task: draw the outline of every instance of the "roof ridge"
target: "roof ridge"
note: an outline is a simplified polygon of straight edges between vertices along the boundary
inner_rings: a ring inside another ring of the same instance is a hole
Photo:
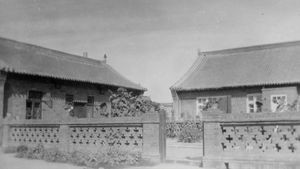
[[[270,44],[231,49],[216,51],[212,51],[211,54],[207,52],[201,52],[199,57],[203,55],[203,60],[199,59],[194,62],[194,64],[188,71],[175,85],[169,89],[177,91],[186,90],[211,89],[227,87],[250,86],[254,86],[259,85],[263,86],[268,85],[277,85],[291,83],[300,83],[299,72],[300,74],[300,59],[299,55],[300,51],[300,41],[294,41],[292,42],[287,42]]]
[[[298,41],[291,41],[283,42],[273,43],[257,45],[248,46],[232,48],[216,50],[200,52],[205,55],[207,54],[212,55],[224,54],[239,53],[247,52],[257,50],[272,49],[277,48],[281,48],[295,46],[300,46],[300,40],[296,40]]]
[[[38,52],[46,52],[43,54],[45,54],[49,57],[55,57],[59,59],[63,59],[79,63],[92,65],[95,66],[99,66],[105,62],[96,59],[83,57],[75,54],[72,54],[68,53],[53,49],[51,49],[41,46],[24,42],[19,41],[2,37],[0,37],[0,40],[8,41],[17,45],[21,45],[30,47],[31,48],[38,49]],[[58,53],[63,55],[57,55]]]

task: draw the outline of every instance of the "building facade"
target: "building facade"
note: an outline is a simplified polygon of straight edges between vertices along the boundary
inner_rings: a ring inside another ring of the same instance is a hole
[[[142,94],[146,89],[128,80],[103,61],[96,60],[69,54],[8,39],[0,38],[0,110],[1,114],[0,123],[1,128],[3,120],[27,120],[36,121],[40,120],[47,121],[72,118],[96,118],[109,116],[110,108],[109,95],[110,97],[110,91],[114,91],[121,87],[131,91],[136,94]]]
[[[288,110],[299,110],[298,97],[299,97],[300,71],[300,42],[288,42],[282,43],[254,46],[206,52],[202,52],[194,64],[180,80],[170,88],[174,103],[174,109],[175,119],[202,119],[203,112],[216,109],[220,110],[224,113],[251,113],[274,112],[284,112]]]

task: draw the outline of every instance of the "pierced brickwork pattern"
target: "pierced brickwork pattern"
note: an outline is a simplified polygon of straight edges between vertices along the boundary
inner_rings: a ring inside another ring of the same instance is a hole
[[[143,134],[142,136],[143,131],[142,127],[101,127],[97,126],[95,127],[71,127],[70,130],[71,131],[70,138],[70,143],[71,147],[90,147],[111,146],[121,146],[142,149],[143,139]]]
[[[28,145],[29,144],[38,144],[40,143],[45,145],[48,144],[58,144],[59,142],[59,137],[58,132],[59,134],[59,128],[57,127],[33,127],[30,126],[26,127],[11,127],[10,130],[10,141],[16,144],[24,144]]]
[[[268,153],[300,153],[300,125],[250,125],[246,126],[236,125],[228,125],[224,126],[221,126],[222,137],[221,140],[221,146],[224,152],[243,152]]]

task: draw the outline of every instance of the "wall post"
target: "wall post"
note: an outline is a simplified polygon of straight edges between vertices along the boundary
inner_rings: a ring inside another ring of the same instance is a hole
[[[7,124],[3,124],[5,125],[2,125],[2,148],[4,148],[4,149],[8,147],[9,147],[9,126]]]
[[[70,131],[69,131],[70,129],[68,125],[60,125],[59,130],[59,136],[60,140],[59,149],[63,151],[68,152],[70,151],[69,144],[70,135]]]
[[[4,98],[5,100],[4,95],[5,91],[4,87],[5,88],[6,77],[6,73],[1,71],[0,72],[0,145],[2,144],[2,140],[4,139],[2,139],[4,132],[3,134],[4,130],[3,132],[4,129],[3,124],[4,108]]]
[[[154,112],[152,113],[146,114],[144,115],[142,123],[143,123],[143,158],[149,159],[153,161],[158,162],[160,161],[160,129],[159,116],[158,112]],[[155,117],[154,119],[152,118]]]
[[[160,137],[160,141],[159,145],[161,146],[159,146],[160,152],[160,160],[161,162],[165,162],[166,158],[166,112],[163,110],[162,109],[159,113],[160,117],[160,131],[159,129]]]

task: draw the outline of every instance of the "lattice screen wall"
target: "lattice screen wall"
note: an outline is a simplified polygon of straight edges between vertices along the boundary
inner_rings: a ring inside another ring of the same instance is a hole
[[[84,127],[78,126],[76,127],[70,127],[70,137],[69,141],[70,149],[73,150],[78,150],[78,149],[82,150],[86,149],[91,150],[95,150],[95,148],[103,146],[120,146],[129,148],[134,149],[142,150],[143,142],[143,129],[141,126],[137,127],[104,127],[98,126]]]
[[[9,139],[12,144],[19,145],[34,145],[40,143],[44,145],[53,145],[58,144],[60,143],[59,132],[59,127],[57,126],[42,127],[32,126],[21,126],[23,127],[16,126],[12,126],[10,129],[10,137]]]
[[[95,150],[102,146],[120,146],[132,149],[142,150],[143,142],[143,130],[142,126],[122,127],[108,126],[110,127],[98,126],[71,126],[66,134],[68,139],[68,145],[71,151],[78,150]],[[30,145],[34,146],[40,143],[48,147],[59,145],[60,142],[62,141],[59,134],[60,130],[58,126],[41,127],[31,126],[12,126],[10,129],[9,142],[13,145]]]
[[[270,154],[277,153],[300,154],[300,124],[292,124],[287,125],[281,124],[276,125],[276,124],[269,125],[265,124],[259,125],[238,125],[225,125],[221,126],[221,146],[224,152],[241,152],[262,153],[266,153]]]

